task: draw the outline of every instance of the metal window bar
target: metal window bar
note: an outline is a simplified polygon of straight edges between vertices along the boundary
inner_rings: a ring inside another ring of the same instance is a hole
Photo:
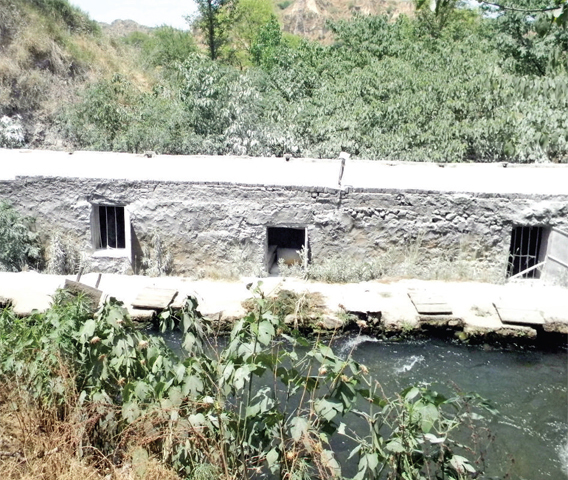
[[[124,207],[116,206],[101,206],[98,207],[98,220],[99,222],[95,240],[97,247],[102,249],[119,248],[125,248],[125,224]]]
[[[538,264],[542,241],[543,227],[524,227],[520,226],[514,228],[512,232],[510,250],[508,272],[508,277],[535,278],[540,278],[540,268],[535,268]]]

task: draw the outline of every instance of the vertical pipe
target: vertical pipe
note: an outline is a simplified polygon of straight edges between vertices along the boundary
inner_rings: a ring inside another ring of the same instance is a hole
[[[535,264],[539,263],[540,261],[540,249],[542,241],[542,227],[537,227],[536,235],[537,235],[536,241],[535,256]],[[535,269],[533,272],[532,278],[539,278],[540,274],[539,269]]]

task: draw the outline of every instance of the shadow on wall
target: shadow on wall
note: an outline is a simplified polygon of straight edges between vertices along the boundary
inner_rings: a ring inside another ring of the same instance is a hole
[[[144,255],[141,244],[132,224],[131,223],[130,229],[131,227],[131,233],[132,255],[132,267],[135,274],[137,275],[141,274],[142,270],[142,266],[143,256]]]

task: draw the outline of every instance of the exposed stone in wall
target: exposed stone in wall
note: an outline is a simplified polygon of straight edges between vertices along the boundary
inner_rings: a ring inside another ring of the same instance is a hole
[[[91,216],[93,202],[125,205],[130,214],[132,239],[132,259],[92,258],[92,269],[139,272],[143,247],[150,242],[154,231],[158,230],[174,257],[175,273],[197,275],[217,274],[222,276],[261,273],[265,268],[266,226],[308,227],[312,261],[335,257],[362,262],[388,254],[397,251],[402,255],[413,255],[424,265],[443,258],[450,262],[458,258],[470,262],[489,276],[504,278],[511,232],[513,225],[543,225],[568,227],[568,196],[501,195],[383,190],[339,190],[320,188],[162,182],[150,182],[28,177],[0,183],[0,198],[9,200],[23,213],[36,217],[38,225],[45,233],[61,231],[73,238],[82,249],[92,249]]]

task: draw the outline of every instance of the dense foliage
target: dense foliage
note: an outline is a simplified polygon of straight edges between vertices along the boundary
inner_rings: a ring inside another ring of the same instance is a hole
[[[9,203],[4,202],[0,202],[0,271],[20,271],[24,268],[30,265],[36,265],[40,258],[40,247],[38,235],[33,229],[34,220],[30,217],[24,217],[17,212]]]
[[[463,436],[463,427],[474,427],[482,417],[470,410],[476,398],[462,393],[448,398],[424,385],[406,389],[394,398],[386,398],[365,367],[349,358],[340,358],[324,342],[308,343],[295,332],[287,332],[286,326],[268,309],[268,302],[258,290],[250,314],[235,324],[225,348],[215,350],[208,347],[208,324],[196,310],[196,302],[190,297],[181,311],[160,314],[161,330],[181,329],[186,358],[180,360],[157,336],[150,336],[134,327],[122,305],[111,299],[94,314],[85,300],[60,293],[49,311],[18,319],[10,309],[0,312],[0,378],[4,384],[16,385],[31,396],[31,401],[45,408],[57,408],[59,418],[80,419],[71,441],[76,443],[76,454],[92,457],[102,453],[108,462],[122,462],[129,451],[136,457],[156,456],[187,478],[255,479],[267,474],[283,479],[345,478],[348,461],[335,454],[333,444],[336,437],[351,449],[353,479],[464,479],[481,473],[483,462],[477,437],[471,449],[454,440]]]
[[[567,55],[567,30],[550,12],[530,14],[506,9],[487,14],[458,7],[460,2],[441,2],[448,5],[438,12],[422,11],[414,19],[362,16],[329,24],[334,40],[330,46],[284,36],[276,19],[260,8],[225,17],[226,40],[238,38],[243,47],[232,46],[235,53],[213,61],[204,54],[188,53],[183,62],[173,61],[162,67],[169,74],[151,92],[138,90],[124,78],[119,83],[106,81],[87,88],[81,103],[68,109],[62,120],[66,133],[79,147],[128,151],[155,150],[165,153],[245,154],[259,156],[291,154],[299,156],[334,157],[343,150],[362,158],[449,162],[462,161],[567,161],[568,146],[566,109],[568,96]],[[543,1],[525,0],[523,5],[543,6]],[[262,25],[254,22],[260,17],[269,20]],[[248,18],[246,28],[237,19]],[[240,12],[232,2],[233,12]],[[230,26],[235,34],[226,33]]]

